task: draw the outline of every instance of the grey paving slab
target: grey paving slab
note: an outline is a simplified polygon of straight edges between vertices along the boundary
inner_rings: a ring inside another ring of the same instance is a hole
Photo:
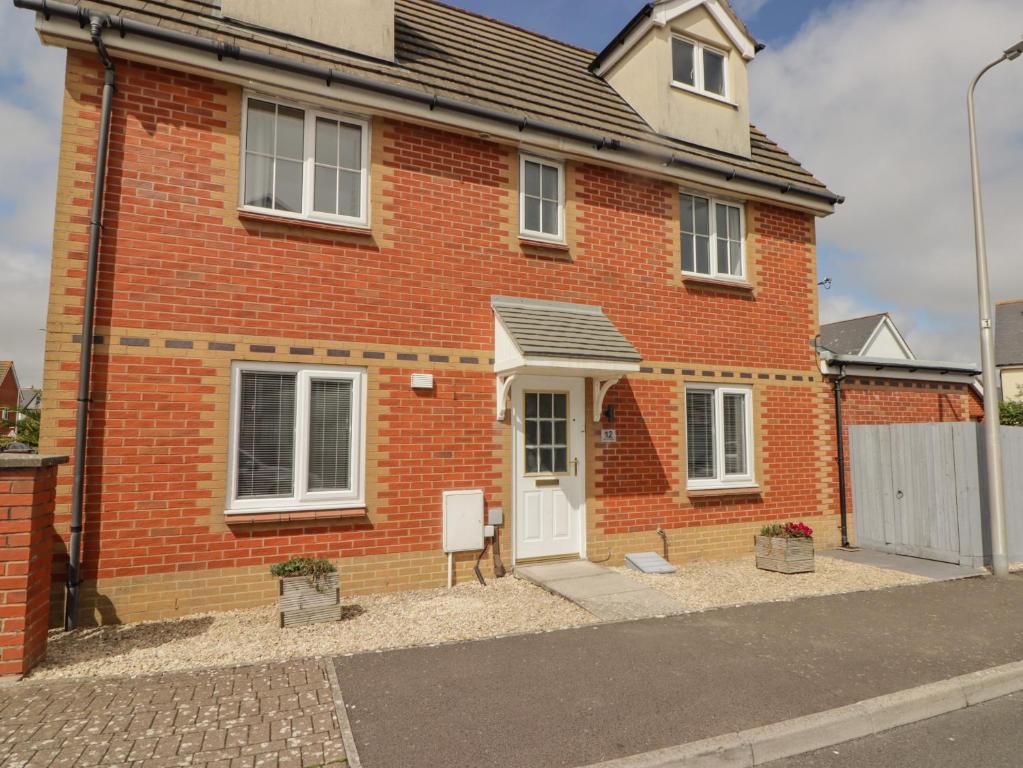
[[[515,569],[515,575],[531,582],[578,605],[599,618],[609,621],[644,618],[680,613],[685,609],[681,603],[641,582],[597,564],[585,561],[569,561],[567,562],[520,566]]]
[[[364,768],[422,765],[474,768],[479,766],[573,768],[791,719],[987,668],[1023,659],[1023,575],[1003,580],[979,578],[719,610],[660,619],[606,624],[557,632],[339,658],[336,667]]]
[[[818,552],[819,555],[880,568],[918,575],[938,581],[958,579],[986,575],[987,571],[943,562],[865,549],[855,550],[833,550]]]
[[[254,766],[343,766],[345,755],[326,662],[315,660],[300,661],[129,678],[23,682],[0,688],[0,765],[12,768],[27,766],[127,766],[138,767],[247,765]]]
[[[865,738],[798,756],[765,764],[765,768],[892,768],[961,768],[966,765],[987,768],[1018,768],[1023,762],[1023,695],[1015,694],[1000,699]]]

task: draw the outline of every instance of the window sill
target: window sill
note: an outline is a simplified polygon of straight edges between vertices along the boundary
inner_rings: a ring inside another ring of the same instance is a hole
[[[682,273],[682,281],[687,284],[692,284],[697,286],[702,285],[748,292],[754,291],[754,285],[744,280],[721,278],[689,273]]]
[[[720,487],[691,489],[687,489],[687,496],[694,499],[715,498],[741,496],[754,496],[762,494],[762,489],[757,485],[750,486]]]
[[[329,222],[297,217],[278,215],[254,211],[243,208],[239,208],[237,212],[240,219],[256,223],[290,226],[294,226],[335,233],[371,237],[373,233],[370,227]]]
[[[532,237],[520,236],[519,239],[520,246],[527,248],[548,250],[567,253],[571,250],[565,242],[530,238]]]
[[[738,110],[738,104],[726,98],[710,92],[701,90],[683,83],[673,80],[670,87],[732,108]]]
[[[280,512],[225,512],[225,519],[228,525],[241,524],[252,524],[323,520],[346,520],[366,518],[367,514],[366,508],[362,507],[337,509],[311,509]]]

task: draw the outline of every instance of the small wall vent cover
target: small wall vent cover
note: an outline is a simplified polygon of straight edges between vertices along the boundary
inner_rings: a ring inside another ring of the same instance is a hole
[[[434,378],[432,374],[417,373],[411,375],[411,387],[414,389],[433,390],[434,386]]]

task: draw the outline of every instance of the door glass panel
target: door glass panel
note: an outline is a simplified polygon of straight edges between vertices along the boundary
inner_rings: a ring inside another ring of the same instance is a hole
[[[525,402],[524,434],[525,440],[525,465],[526,473],[565,473],[568,469],[568,395],[564,393],[525,393]]]

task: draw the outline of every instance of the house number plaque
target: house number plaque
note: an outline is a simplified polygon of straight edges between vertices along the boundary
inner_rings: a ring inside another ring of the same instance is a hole
[[[617,443],[617,433],[615,429],[601,429],[601,443]]]

